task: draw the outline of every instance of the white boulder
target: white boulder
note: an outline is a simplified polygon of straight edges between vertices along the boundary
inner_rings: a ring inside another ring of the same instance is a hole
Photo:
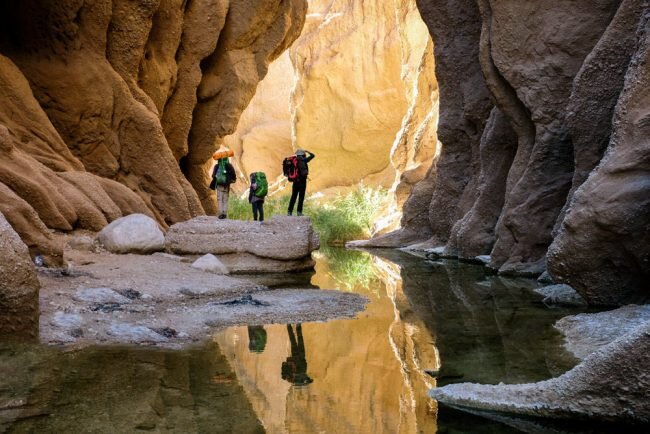
[[[103,229],[98,235],[98,240],[108,251],[119,254],[130,253],[150,253],[163,250],[165,246],[165,236],[155,220],[143,214],[134,214],[117,219]]]
[[[229,274],[228,268],[215,256],[211,254],[206,254],[195,261],[192,265],[192,267],[203,271],[210,272],[215,274],[224,275]]]

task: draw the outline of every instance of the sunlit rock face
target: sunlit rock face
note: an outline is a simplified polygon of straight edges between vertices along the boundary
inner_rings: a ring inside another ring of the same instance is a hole
[[[304,23],[307,1],[230,0],[154,0],[143,2],[103,0],[93,2],[28,0],[19,2],[2,2],[0,9],[0,209],[33,252],[39,251],[52,263],[60,262],[61,248],[54,242],[48,229],[67,231],[74,229],[100,230],[108,222],[135,211],[153,216],[163,226],[216,210],[213,195],[207,187],[209,161],[221,138],[233,132],[241,112],[251,99],[270,62],[279,56],[298,36]]]
[[[550,7],[545,1],[441,0],[418,0],[418,6],[435,42],[436,75],[440,84],[440,120],[437,133],[443,145],[439,160],[426,178],[416,186],[405,204],[401,230],[372,242],[378,245],[403,245],[426,240],[429,247],[443,247],[447,255],[468,258],[490,254],[491,266],[504,274],[537,275],[546,269],[548,247],[556,240],[548,262],[553,276],[574,286],[591,304],[613,304],[647,300],[650,294],[638,283],[647,279],[649,271],[647,257],[648,217],[647,186],[647,147],[635,132],[644,129],[647,93],[644,83],[647,67],[643,53],[647,30],[647,0],[601,0],[588,4],[568,1],[556,2]],[[589,260],[596,253],[598,261]]]
[[[294,72],[288,50],[270,65],[268,73],[258,86],[255,95],[239,120],[235,133],[224,138],[224,144],[235,152],[235,165],[238,170],[239,178],[236,188],[243,191],[248,185],[248,175],[254,172],[261,171],[265,172],[269,180],[274,180],[282,175],[282,160],[293,152],[292,144],[291,129],[290,93],[294,84]]]
[[[236,132],[224,142],[237,151],[243,175],[262,169],[273,179],[281,175],[281,158],[297,148],[305,148],[318,155],[311,165],[311,192],[354,185],[361,182],[371,185],[392,188],[397,192],[396,203],[403,204],[413,185],[424,177],[436,153],[437,93],[431,39],[413,0],[370,1],[340,0],[330,1],[310,0],[305,29],[290,50],[290,59],[284,55],[271,66],[269,74],[260,85],[254,98],[244,113]]]

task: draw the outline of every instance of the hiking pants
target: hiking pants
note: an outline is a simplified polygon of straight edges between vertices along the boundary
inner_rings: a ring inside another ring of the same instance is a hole
[[[288,213],[293,213],[294,206],[297,198],[298,198],[298,203],[297,210],[298,214],[303,212],[303,207],[305,196],[307,184],[307,180],[301,180],[293,183],[292,188],[292,193],[288,209]]]
[[[216,189],[218,202],[218,206],[219,214],[227,216],[230,187],[229,185],[217,185]]]
[[[262,201],[252,202],[252,207],[254,219],[256,221],[264,221],[264,208],[263,210],[264,202]]]

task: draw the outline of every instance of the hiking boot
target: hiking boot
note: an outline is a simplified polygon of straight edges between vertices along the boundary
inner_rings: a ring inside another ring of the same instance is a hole
[[[299,212],[297,214],[298,217],[302,217],[303,215],[303,213]]]
[[[226,219],[226,215],[225,214],[221,214],[217,217],[220,219]]]
[[[288,212],[287,215],[288,216],[292,216],[292,212]]]

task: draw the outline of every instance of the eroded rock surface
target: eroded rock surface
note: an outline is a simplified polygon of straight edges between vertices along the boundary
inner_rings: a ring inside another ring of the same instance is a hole
[[[566,217],[548,254],[549,270],[554,277],[571,285],[592,304],[611,305],[646,302],[650,297],[650,290],[647,283],[650,278],[650,96],[650,20],[647,13],[650,9],[646,1],[646,13],[640,23],[637,51],[625,78],[625,85],[618,101],[612,125],[613,129],[610,145],[599,165],[577,191],[570,202]]]
[[[36,275],[34,265],[31,261],[27,247],[20,239],[18,235],[9,224],[1,212],[0,215],[0,335],[17,336],[24,335],[34,337],[38,334],[39,306],[39,293],[40,285]]]
[[[565,347],[577,358],[584,359],[593,352],[609,344],[638,326],[650,321],[650,305],[630,305],[613,310],[592,314],[581,314],[564,317],[555,324],[555,328],[562,332],[565,337]]]
[[[650,388],[650,378],[642,367],[646,367],[650,361],[650,322],[646,322],[622,337],[590,355],[580,364],[562,376],[537,383],[518,385],[485,385],[465,383],[451,385],[431,390],[432,397],[446,404],[458,407],[521,415],[554,418],[586,419],[610,421],[623,421],[633,423],[648,423],[650,419],[650,402],[647,398],[647,392]]]
[[[401,230],[369,242],[368,246],[403,246],[416,243],[425,248],[442,248],[445,255],[469,259],[489,255],[491,267],[503,274],[536,276],[549,269],[555,282],[570,284],[591,304],[620,304],[646,301],[650,296],[641,283],[648,279],[648,183],[646,117],[648,99],[647,16],[650,6],[647,0],[602,0],[588,4],[568,1],[556,2],[551,6],[541,0],[527,2],[482,0],[418,0],[418,6],[435,42],[436,75],[440,83],[440,117],[438,135],[443,145],[441,155],[433,169],[414,188],[405,204]]]
[[[394,191],[394,202],[377,226],[385,227],[399,219],[399,210],[416,184],[425,177],[439,149],[436,132],[438,117],[438,86],[434,71],[433,42],[419,14],[414,0],[367,1],[345,0],[315,0],[309,2],[307,21],[302,33],[293,46],[271,65],[269,73],[260,84],[254,97],[242,116],[235,133],[223,141],[236,152],[236,159],[245,181],[251,172],[261,170],[271,179],[283,178],[279,162],[297,148],[307,148],[319,157],[312,163],[311,192],[336,192],[362,182],[372,186],[382,185]]]
[[[307,5],[305,0],[276,2],[267,0],[202,0],[198,1],[164,0],[133,2],[122,0],[102,0],[93,2],[29,0],[21,2],[3,2],[0,6],[0,208],[34,255],[40,252],[52,265],[61,263],[62,247],[55,242],[47,228],[66,232],[77,228],[98,231],[115,219],[134,212],[150,215],[164,226],[215,210],[209,195],[206,164],[221,138],[231,133],[272,60],[279,56],[301,32]]]
[[[310,254],[320,246],[318,236],[314,231],[310,219],[305,217],[276,217],[264,222],[221,220],[215,217],[200,217],[172,226],[166,236],[166,249],[174,254],[187,255],[199,255],[212,254],[217,256],[232,273],[276,272],[299,271],[314,267]]]

